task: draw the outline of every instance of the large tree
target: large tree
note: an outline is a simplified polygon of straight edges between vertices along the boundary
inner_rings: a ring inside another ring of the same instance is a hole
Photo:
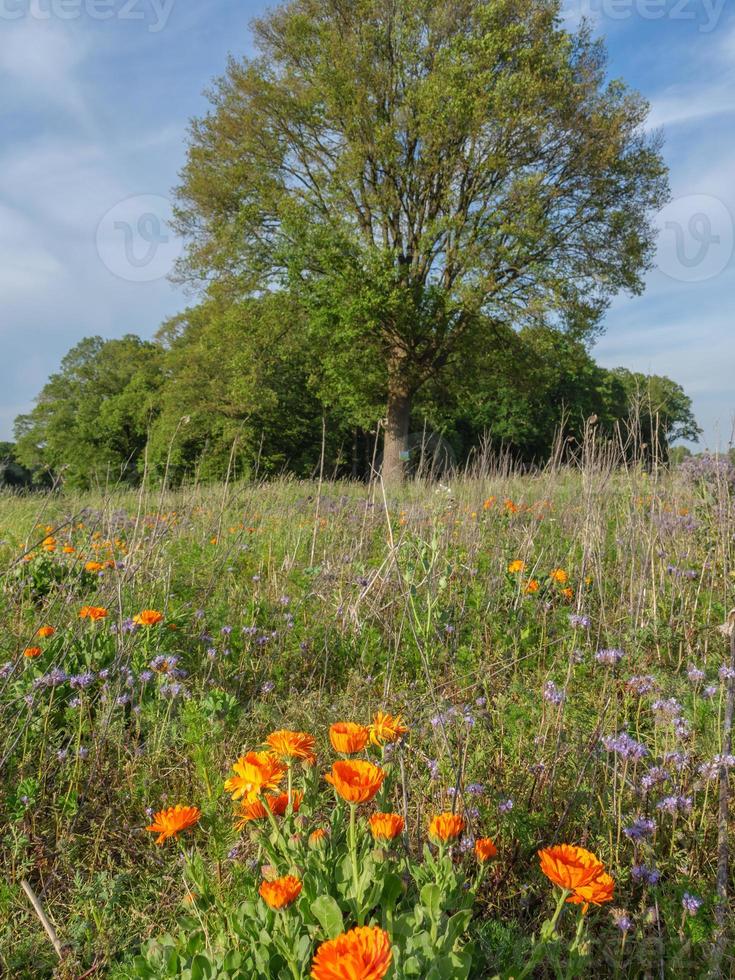
[[[650,217],[666,200],[667,184],[657,136],[644,132],[647,104],[620,81],[607,81],[604,51],[584,27],[574,35],[562,29],[558,0],[291,0],[252,25],[259,55],[231,63],[210,94],[212,111],[192,125],[188,157],[178,194],[178,223],[189,244],[178,273],[184,278],[238,299],[267,290],[288,289],[305,310],[310,345],[322,365],[324,393],[352,397],[358,425],[379,397],[385,407],[384,476],[400,478],[414,397],[438,371],[461,371],[464,358],[492,350],[494,328],[547,325],[583,339],[595,333],[611,296],[621,289],[639,292],[655,239]]]

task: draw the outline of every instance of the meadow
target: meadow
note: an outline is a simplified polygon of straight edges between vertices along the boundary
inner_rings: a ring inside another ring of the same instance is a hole
[[[734,668],[726,625],[735,590],[732,471],[724,461],[700,459],[677,470],[616,465],[590,444],[579,464],[522,475],[497,462],[440,483],[417,481],[388,492],[381,484],[281,481],[154,490],[14,496],[0,498],[3,630],[0,639],[0,975],[11,977],[295,977],[338,978],[583,976],[650,977],[733,976],[732,865],[723,849],[734,808],[728,782]],[[20,882],[30,886],[56,936],[56,949]]]

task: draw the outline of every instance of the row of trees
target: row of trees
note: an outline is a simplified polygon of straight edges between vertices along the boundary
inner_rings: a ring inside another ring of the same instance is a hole
[[[323,455],[327,472],[364,478],[381,461],[381,401],[369,386],[324,398],[324,369],[310,345],[306,326],[297,327],[302,313],[285,295],[269,295],[237,305],[196,307],[166,323],[152,343],[131,335],[115,340],[87,338],[73,348],[42,390],[31,413],[17,418],[14,458],[44,482],[60,478],[71,486],[83,487],[111,481],[138,482],[145,472],[154,480],[208,479],[288,471],[304,477],[314,473]],[[581,342],[541,325],[517,331],[495,329],[493,347],[485,359],[467,360],[460,376],[447,367],[423,387],[412,411],[413,461],[422,454],[430,463],[463,462],[484,439],[507,446],[520,462],[541,462],[549,455],[558,427],[580,437],[585,418],[597,414],[599,427],[610,432],[634,416],[650,446],[658,437],[661,452],[674,438],[696,439],[698,432],[687,395],[668,378],[637,375],[623,369],[608,371],[596,365]]]
[[[657,134],[646,131],[647,103],[618,80],[607,79],[604,49],[584,27],[574,34],[564,29],[560,0],[290,0],[252,25],[256,57],[231,62],[210,93],[211,111],[192,124],[175,217],[187,245],[176,276],[199,292],[199,304],[163,326],[157,342],[86,340],[72,351],[29,415],[18,420],[18,456],[27,466],[66,472],[66,479],[84,483],[107,469],[132,479],[145,463],[151,472],[221,474],[229,466],[309,472],[319,458],[347,472],[364,473],[379,455],[386,482],[403,478],[416,432],[441,432],[446,456],[463,458],[483,433],[509,443],[523,459],[542,459],[565,409],[572,427],[594,412],[605,426],[626,417],[642,389],[644,402],[659,407],[668,436],[697,434],[687,398],[672,382],[600,370],[587,354],[610,300],[618,291],[639,292],[654,249],[653,215],[668,199],[667,177]]]

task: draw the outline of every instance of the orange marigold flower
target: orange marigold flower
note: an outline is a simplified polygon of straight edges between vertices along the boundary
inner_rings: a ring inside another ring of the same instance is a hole
[[[440,841],[445,842],[453,840],[459,837],[465,828],[465,821],[459,814],[447,812],[434,816],[430,822],[429,829],[429,835]]]
[[[53,636],[56,631],[54,627],[49,625],[41,626],[37,631],[37,635],[42,638],[48,638]]]
[[[370,733],[368,727],[352,722],[339,722],[330,726],[329,737],[332,745],[336,752],[343,754],[354,754],[363,750],[367,743]]]
[[[244,796],[249,800],[253,800],[261,793],[268,790],[277,790],[286,772],[286,768],[271,752],[250,752],[239,758],[232,766],[236,776],[228,778],[224,784],[225,790],[231,794],[234,801]]]
[[[378,710],[375,716],[372,723],[369,727],[370,739],[371,743],[380,747],[385,743],[393,743],[399,741],[402,736],[408,731],[407,727],[403,725],[401,715],[393,716]]]
[[[155,625],[163,620],[163,615],[160,611],[152,609],[145,609],[133,617],[133,620],[137,625],[146,627]]]
[[[235,825],[235,830],[242,830],[250,822],[267,818],[267,811],[263,803],[259,799],[254,800],[242,800]]]
[[[488,498],[483,502],[483,509],[488,510],[492,508],[495,502],[496,498],[492,496]]]
[[[267,803],[272,813],[277,816],[283,816],[286,812],[288,805],[288,793],[284,792],[276,796],[267,796]],[[294,813],[299,811],[303,798],[303,792],[296,790],[291,793],[292,808]]]
[[[371,815],[369,819],[369,827],[374,839],[379,840],[392,840],[399,835],[403,831],[405,823],[403,818],[399,814],[378,812]]]
[[[308,842],[311,847],[319,846],[328,836],[328,831],[324,828],[317,828],[309,834]]]
[[[300,895],[302,888],[302,882],[292,874],[269,881],[263,881],[259,888],[259,893],[268,906],[274,909],[283,909],[290,905]]]
[[[300,759],[312,764],[317,760],[314,752],[315,740],[312,736],[304,732],[285,730],[276,730],[267,737],[266,742],[276,755],[281,758]]]
[[[83,606],[79,614],[80,618],[88,618],[95,621],[107,617],[108,611],[103,607],[87,606]]]
[[[201,810],[195,806],[187,806],[177,805],[160,811],[154,814],[154,822],[145,828],[148,831],[160,834],[155,843],[161,846],[168,837],[175,837],[181,832],[196,824],[200,820]]]
[[[62,549],[62,552],[66,554],[74,554],[76,550],[76,549],[69,545],[65,545]]]
[[[614,894],[614,881],[610,875],[603,871],[588,884],[578,886],[575,890],[573,895],[567,898],[567,902],[575,904],[582,904],[585,913],[589,904],[599,905],[613,900]]]
[[[477,860],[482,863],[493,857],[497,856],[497,849],[491,838],[480,838],[475,841],[474,849]]]
[[[23,653],[24,657],[31,659],[39,656],[42,652],[42,648],[38,646],[31,646],[26,648],[25,648]]]
[[[562,568],[555,568],[549,573],[549,577],[554,581],[560,584],[565,585],[568,580],[568,573]]]
[[[87,561],[84,567],[86,571],[91,572],[97,572],[101,571],[104,567],[102,563],[95,561]]]
[[[512,574],[517,574],[525,571],[526,565],[524,561],[520,559],[517,559],[510,562],[508,566],[508,572]]]
[[[583,848],[567,844],[560,844],[538,851],[542,871],[550,881],[561,888],[571,891],[575,891],[588,885],[604,872],[604,866],[594,854]]]
[[[565,588],[561,590],[561,593],[567,601],[571,601],[574,597],[574,592],[573,588],[569,587],[565,587]]]
[[[525,588],[525,593],[530,594],[536,593],[539,589],[539,584],[538,580],[532,578],[526,583]]]
[[[391,966],[392,956],[389,934],[378,926],[360,926],[323,943],[318,947],[312,963],[311,980],[383,980]]]
[[[379,790],[385,777],[385,772],[370,762],[362,760],[346,760],[334,762],[331,773],[325,776],[326,780],[331,783],[339,796],[349,803],[356,804],[366,803],[373,799]]]

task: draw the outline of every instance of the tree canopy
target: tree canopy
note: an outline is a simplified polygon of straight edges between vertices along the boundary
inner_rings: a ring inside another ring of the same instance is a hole
[[[638,292],[654,246],[651,216],[666,200],[667,184],[657,136],[644,132],[647,104],[620,81],[606,81],[604,48],[584,29],[573,35],[561,28],[559,0],[292,0],[253,24],[258,56],[231,63],[210,94],[212,111],[192,125],[188,156],[178,194],[178,225],[189,244],[178,274],[234,301],[271,290],[287,290],[303,308],[310,350],[320,352],[322,396],[343,402],[350,394],[352,422],[363,425],[378,401],[385,428],[384,476],[399,477],[416,395],[447,367],[461,374],[467,358],[484,358],[493,350],[496,329],[546,325],[583,340],[595,333],[611,296],[621,289]]]

